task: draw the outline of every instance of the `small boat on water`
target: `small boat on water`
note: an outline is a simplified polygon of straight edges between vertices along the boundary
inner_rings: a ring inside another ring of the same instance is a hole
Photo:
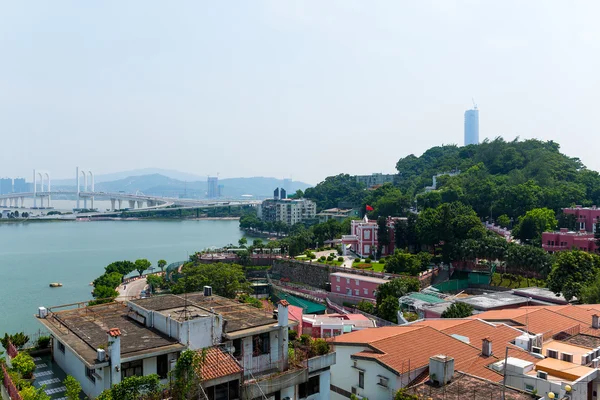
[[[54,282],[55,283],[50,283],[49,286],[53,288],[60,287],[64,286],[63,285],[62,283]]]

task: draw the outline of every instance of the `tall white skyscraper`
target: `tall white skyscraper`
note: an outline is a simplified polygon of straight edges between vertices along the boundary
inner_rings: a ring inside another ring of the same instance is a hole
[[[464,118],[464,145],[466,146],[472,144],[479,144],[479,112],[476,105],[474,108],[469,110],[465,111]]]

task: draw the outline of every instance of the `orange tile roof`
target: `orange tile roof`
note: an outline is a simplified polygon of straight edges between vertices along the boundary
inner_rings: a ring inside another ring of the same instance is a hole
[[[331,340],[333,345],[342,343],[351,344],[369,344],[384,339],[392,337],[423,328],[419,326],[414,326],[394,326],[382,327],[375,329],[361,330],[338,336]]]
[[[218,347],[211,347],[206,349],[205,360],[201,365],[198,372],[202,380],[206,381],[230,375],[238,374],[242,372],[242,368],[230,354],[226,353]],[[197,352],[202,354],[202,349]]]

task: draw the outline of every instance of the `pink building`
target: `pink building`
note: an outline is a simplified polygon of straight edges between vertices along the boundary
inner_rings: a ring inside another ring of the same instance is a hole
[[[560,232],[544,232],[542,235],[542,246],[546,251],[551,252],[575,249],[591,252],[596,252],[597,247],[595,241],[593,233],[590,233],[583,230],[579,232],[568,231],[566,228],[561,228]]]
[[[377,289],[381,284],[389,282],[386,280],[374,277],[360,275],[348,273],[337,272],[330,274],[331,290],[332,293],[336,293],[368,299],[375,299]]]
[[[565,208],[562,210],[564,214],[570,214],[575,215],[578,225],[578,230],[584,230],[588,232],[595,232],[595,223],[599,221],[600,215],[600,210],[595,206],[590,207],[592,208],[577,206],[574,208]]]
[[[376,253],[378,245],[378,225],[376,220],[369,220],[366,215],[362,220],[355,220],[351,221],[351,235],[342,235],[342,245],[349,245],[353,252],[362,257],[373,257]],[[395,231],[394,227],[397,220],[406,218],[394,217],[388,217],[386,221],[386,225],[388,229],[389,237],[389,242],[385,244],[382,249],[382,257],[393,253],[395,248]]]
[[[309,334],[314,338],[328,338],[338,336],[342,334],[364,329],[376,327],[376,323],[361,314],[327,314],[323,315],[304,315],[302,322],[302,329],[305,334]]]

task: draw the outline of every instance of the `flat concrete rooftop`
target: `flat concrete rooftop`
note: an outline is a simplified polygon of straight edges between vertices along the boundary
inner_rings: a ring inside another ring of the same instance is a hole
[[[135,304],[145,309],[159,312],[162,314],[171,314],[171,318],[176,318],[180,321],[191,318],[195,315],[199,317],[215,314],[221,315],[227,323],[224,329],[225,333],[230,333],[246,329],[254,328],[266,325],[273,325],[277,323],[273,318],[272,312],[262,309],[256,308],[250,305],[216,295],[206,296],[201,292],[178,295],[169,294],[131,301]]]
[[[530,287],[526,288],[513,289],[514,293],[520,296],[531,297],[534,299],[544,300],[556,304],[568,304],[568,301],[561,295],[557,296],[550,290],[545,288],[535,287]]]
[[[148,328],[129,317],[130,309],[122,303],[111,303],[101,305],[51,312],[47,318],[37,318],[57,339],[77,353],[84,362],[91,366],[97,364],[97,349],[101,347],[107,349],[108,337],[107,333],[109,329],[118,328],[121,332],[121,355],[123,359],[157,351],[171,352],[180,351],[185,347],[175,340],[167,337],[155,330]]]
[[[473,306],[477,310],[485,311],[502,308],[523,306],[524,305],[528,305],[528,298],[517,296],[509,292],[495,292],[456,299],[457,302],[469,304]]]

